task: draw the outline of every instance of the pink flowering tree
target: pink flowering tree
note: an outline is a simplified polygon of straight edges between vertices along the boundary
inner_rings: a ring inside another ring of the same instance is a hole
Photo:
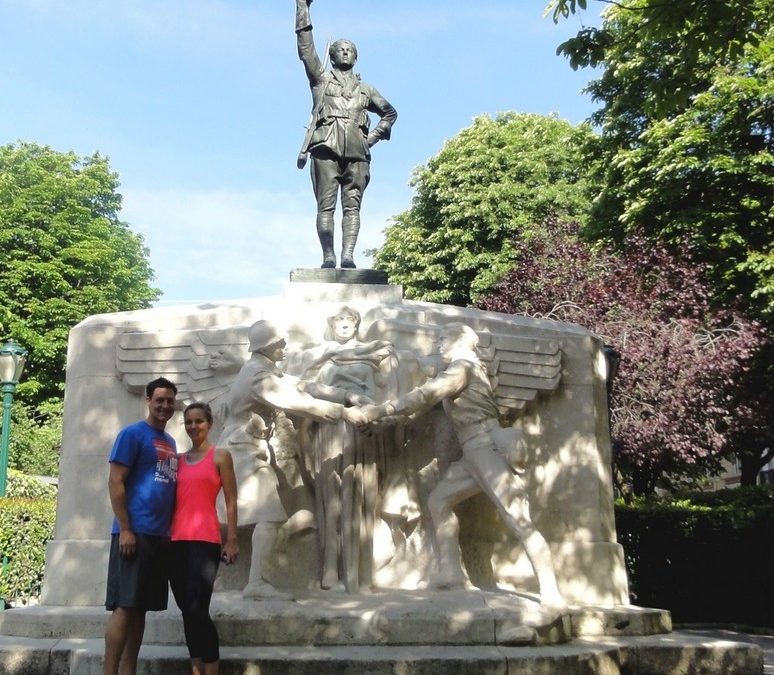
[[[742,463],[744,481],[752,483],[760,468],[772,455],[772,387],[766,369],[772,346],[763,327],[730,308],[713,308],[710,289],[704,280],[705,267],[693,261],[688,249],[675,254],[636,235],[629,237],[620,252],[596,249],[579,239],[577,226],[550,219],[532,238],[513,243],[517,265],[479,305],[483,309],[575,322],[593,330],[620,354],[620,366],[611,391],[611,424],[616,480],[624,493],[651,494],[658,486],[673,487],[719,471],[721,458],[737,453]]]

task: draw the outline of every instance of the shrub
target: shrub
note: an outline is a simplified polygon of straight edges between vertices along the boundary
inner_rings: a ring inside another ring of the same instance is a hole
[[[677,498],[688,500],[692,504],[713,507],[730,506],[738,508],[774,505],[774,484],[753,485],[736,488],[728,488],[711,492],[698,492],[692,491],[676,495]]]
[[[7,497],[0,500],[0,553],[7,557],[8,564],[0,578],[0,598],[4,599],[7,605],[24,603],[28,598],[39,596],[42,583],[46,545],[53,535],[56,509],[56,500],[52,498],[38,499]]]
[[[6,497],[13,498],[38,499],[56,499],[57,490],[55,486],[43,482],[36,477],[27,475],[11,468],[8,473],[8,482],[6,488]]]
[[[674,504],[659,500],[627,506],[616,505],[616,520],[619,542],[623,545],[633,602],[642,606],[659,607],[669,609],[676,623],[703,622],[732,623],[772,627],[774,623],[771,612],[774,601],[774,586],[771,582],[769,545],[774,537],[774,501],[771,488],[730,490],[714,493],[683,495]]]

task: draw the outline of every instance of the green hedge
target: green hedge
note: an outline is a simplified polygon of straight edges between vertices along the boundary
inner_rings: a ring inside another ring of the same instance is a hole
[[[667,608],[676,623],[710,622],[742,624],[769,627],[774,626],[774,576],[771,552],[774,539],[774,492],[765,488],[756,490],[730,490],[717,493],[684,496],[675,503],[649,503],[631,506],[616,505],[616,522],[619,541],[624,548],[633,603],[642,606]]]
[[[56,510],[56,500],[52,498],[38,499],[8,497],[0,499],[0,553],[8,558],[8,565],[0,576],[0,598],[5,600],[6,605],[18,604],[31,597],[36,597],[40,594],[45,558],[46,544],[53,535]]]
[[[11,468],[8,473],[8,479],[5,497],[9,497],[33,499],[55,499],[57,495],[57,488],[53,485],[46,483],[35,477],[27,475]]]

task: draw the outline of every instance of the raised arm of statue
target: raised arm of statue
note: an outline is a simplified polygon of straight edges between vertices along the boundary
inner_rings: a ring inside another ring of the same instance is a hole
[[[309,9],[310,2],[306,0],[296,0],[296,13],[295,30],[297,38],[298,55],[304,65],[307,76],[312,87],[316,86],[321,81],[324,71],[324,66],[314,46],[312,27]]]

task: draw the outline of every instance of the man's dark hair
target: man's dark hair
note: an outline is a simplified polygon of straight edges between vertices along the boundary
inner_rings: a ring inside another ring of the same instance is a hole
[[[163,377],[160,377],[148,383],[146,387],[146,398],[152,398],[154,390],[160,388],[167,389],[171,389],[176,396],[178,391],[176,385],[169,380]]]

